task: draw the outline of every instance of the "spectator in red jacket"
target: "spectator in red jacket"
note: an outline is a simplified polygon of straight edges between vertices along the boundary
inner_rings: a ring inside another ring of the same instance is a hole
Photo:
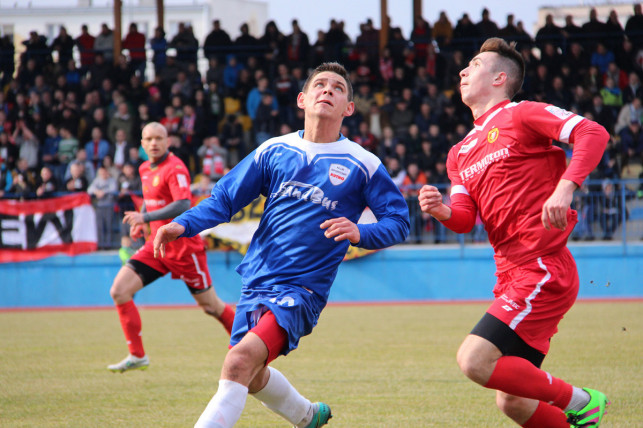
[[[80,59],[81,67],[82,71],[87,71],[89,66],[93,65],[95,56],[94,45],[95,37],[89,34],[87,25],[83,24],[81,27],[81,35],[75,39],[76,44],[80,52]]]
[[[145,46],[146,40],[145,35],[138,31],[136,23],[131,23],[129,27],[129,32],[123,40],[122,43],[122,48],[129,50],[130,65],[140,77],[144,80],[146,64],[146,57]]]

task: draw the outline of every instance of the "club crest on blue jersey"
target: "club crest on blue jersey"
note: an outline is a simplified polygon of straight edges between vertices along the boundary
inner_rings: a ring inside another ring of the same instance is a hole
[[[349,168],[339,164],[334,163],[329,166],[329,176],[330,180],[333,185],[338,185],[343,184],[350,173],[350,169]]]

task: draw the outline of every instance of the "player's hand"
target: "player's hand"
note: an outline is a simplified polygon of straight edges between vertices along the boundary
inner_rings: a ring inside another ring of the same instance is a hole
[[[335,241],[340,241],[348,239],[353,244],[357,244],[361,240],[358,226],[356,224],[344,217],[339,218],[335,218],[324,221],[320,226],[321,229],[326,229],[324,233],[326,238],[334,238]]]
[[[423,185],[419,192],[418,199],[421,211],[434,217],[439,220],[445,220],[451,217],[451,213],[450,208],[442,202],[442,195],[436,187],[429,185]]]
[[[177,239],[185,230],[184,226],[174,222],[171,222],[159,228],[154,239],[153,245],[154,253],[154,257],[156,258],[160,255],[161,257],[165,257],[165,249],[167,244]]]
[[[133,240],[137,240],[142,237],[144,236],[145,230],[145,225],[143,224],[136,224],[138,225],[130,226],[130,236]]]
[[[550,230],[552,226],[564,231],[567,226],[567,211],[569,210],[573,197],[573,193],[577,186],[574,182],[565,179],[561,179],[552,195],[546,200],[542,208],[541,221],[546,230]]]
[[[141,213],[137,211],[126,211],[123,218],[123,224],[127,223],[131,226],[133,226],[146,223],[144,221],[143,213]]]

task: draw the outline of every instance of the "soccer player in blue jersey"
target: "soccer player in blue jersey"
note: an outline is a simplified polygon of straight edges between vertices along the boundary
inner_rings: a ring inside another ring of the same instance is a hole
[[[229,350],[223,364],[218,390],[195,425],[199,427],[229,428],[240,418],[248,393],[297,427],[322,427],[331,417],[330,407],[323,403],[312,403],[298,392],[281,373],[268,364],[280,355],[285,355],[296,348],[301,337],[310,334],[327,302],[330,288],[349,244],[370,249],[384,248],[406,240],[409,229],[409,216],[405,200],[377,157],[343,136],[340,131],[343,118],[353,114],[352,87],[345,69],[337,63],[325,63],[316,68],[307,80],[296,104],[305,112],[304,130],[270,139],[260,146],[217,183],[210,197],[159,229],[154,242],[155,253],[164,256],[165,245],[177,238],[194,236],[201,231],[230,220],[233,215],[261,194],[267,198],[259,227],[252,240],[247,253],[237,270],[242,275],[242,292],[237,306]],[[356,224],[365,206],[369,206],[379,222],[372,224]]]

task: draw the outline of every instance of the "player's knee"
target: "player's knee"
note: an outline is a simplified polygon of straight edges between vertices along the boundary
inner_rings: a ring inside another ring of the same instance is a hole
[[[257,365],[252,354],[249,350],[242,346],[238,345],[229,350],[224,362],[224,371],[229,379],[233,380],[237,379],[241,380],[246,378],[249,382],[256,371],[256,367]]]
[[[219,318],[220,314],[216,309],[214,305],[208,304],[199,304],[199,305],[205,314],[216,318]]]
[[[123,295],[123,293],[121,292],[119,287],[118,287],[116,282],[114,282],[111,287],[110,290],[110,295],[114,302],[118,303],[118,301],[122,299]]]
[[[524,418],[525,414],[525,401],[526,399],[504,393],[499,392],[496,396],[496,404],[499,409],[506,415],[512,419],[520,419]]]
[[[212,316],[219,319],[225,308],[225,303],[224,303],[214,295],[214,297],[210,297],[206,299],[202,298],[196,298],[197,303],[206,315]]]
[[[123,284],[116,280],[112,285],[110,289],[110,295],[113,300],[116,304],[121,304],[127,302],[133,298],[133,294],[128,291],[127,287],[124,287]]]
[[[486,379],[484,377],[484,371],[481,366],[480,361],[475,355],[461,347],[458,351],[457,356],[457,362],[459,367],[462,372],[466,376],[470,379],[478,383],[482,384],[486,383]]]

